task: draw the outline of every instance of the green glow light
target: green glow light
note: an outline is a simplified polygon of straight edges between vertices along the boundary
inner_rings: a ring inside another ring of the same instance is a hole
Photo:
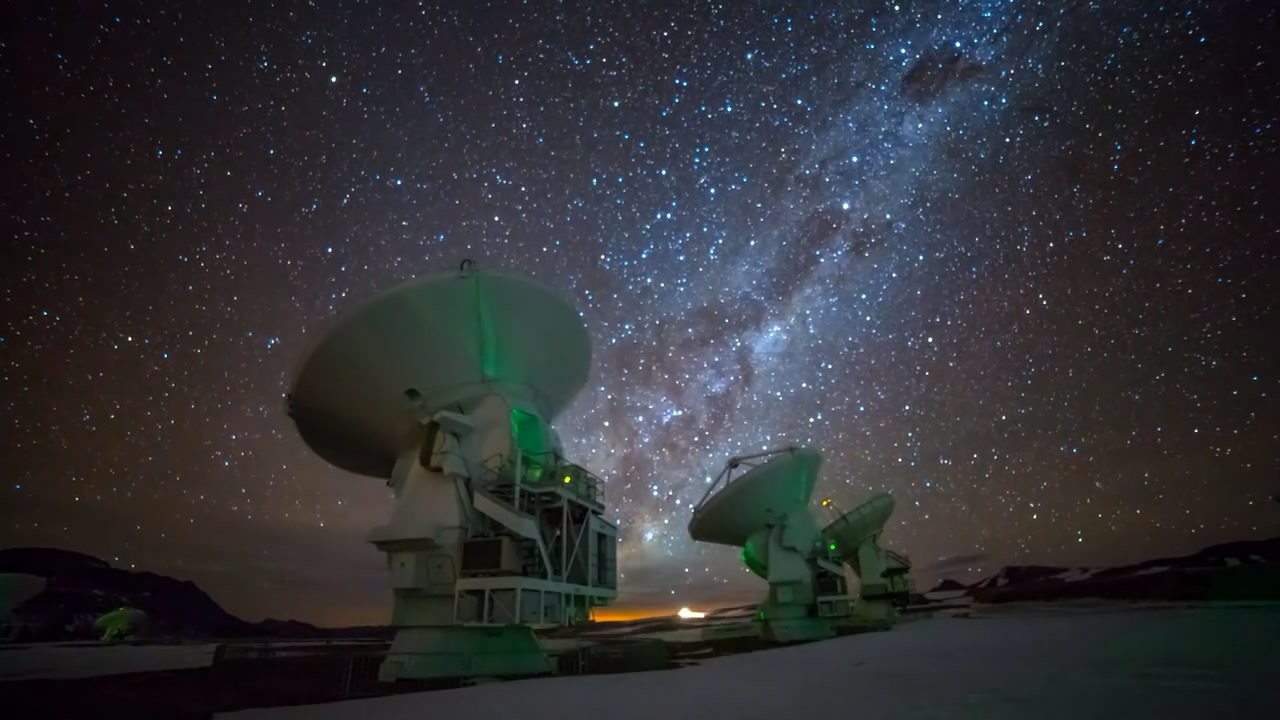
[[[833,550],[832,551],[836,550],[836,546],[835,543],[830,543],[829,546],[829,550]]]
[[[569,484],[571,481],[571,476],[569,475],[565,475],[563,479],[564,484]]]
[[[745,567],[753,573],[761,577],[768,578],[768,573],[767,564],[761,561],[750,548],[750,546],[744,546],[741,553],[740,557]]]

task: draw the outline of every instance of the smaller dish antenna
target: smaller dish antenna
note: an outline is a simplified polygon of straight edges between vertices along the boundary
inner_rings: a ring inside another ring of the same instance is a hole
[[[853,509],[840,515],[822,530],[822,537],[830,549],[834,549],[861,581],[859,596],[864,614],[884,616],[892,612],[892,607],[905,603],[910,593],[910,584],[907,577],[911,564],[905,555],[881,547],[878,541],[895,507],[894,497],[882,491]],[[834,508],[829,500],[823,500],[823,507]]]
[[[767,639],[785,642],[814,639],[831,635],[830,623],[815,616],[815,560],[820,537],[809,507],[823,457],[812,449],[790,447],[754,455],[731,458],[694,510],[688,529],[691,537],[696,541],[741,547],[744,564],[769,583],[769,595],[761,607],[762,633]],[[735,471],[746,470],[735,478]]]
[[[790,447],[730,459],[695,507],[687,530],[694,541],[740,547],[745,567],[769,582],[769,593],[759,610],[760,632],[764,639],[786,643],[831,636],[842,623],[882,625],[909,596],[908,563],[906,556],[881,548],[878,540],[895,506],[892,496],[882,493],[839,517],[820,532],[809,507],[822,463],[822,454],[810,448]],[[850,571],[861,580],[861,590],[856,598],[848,592]],[[822,506],[835,510],[830,500],[823,500]]]

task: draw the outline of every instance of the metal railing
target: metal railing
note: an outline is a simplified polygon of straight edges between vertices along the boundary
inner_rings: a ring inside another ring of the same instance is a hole
[[[538,453],[521,453],[521,463],[523,467],[537,467],[541,470],[532,478],[526,474],[520,480],[522,486],[535,488],[564,487],[576,496],[595,503],[603,503],[603,480],[582,466],[569,462],[555,450]]]
[[[472,469],[473,479],[496,495],[502,495],[494,487],[509,484],[529,488],[542,489],[564,486],[575,496],[594,503],[604,503],[604,480],[580,465],[569,462],[556,450],[535,453],[520,452],[520,473],[516,472],[515,456],[508,456],[502,453],[491,455]],[[534,475],[529,472],[530,468],[538,468]]]

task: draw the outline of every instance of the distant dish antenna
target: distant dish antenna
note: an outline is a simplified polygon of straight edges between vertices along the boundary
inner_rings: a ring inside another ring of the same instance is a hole
[[[758,620],[762,637],[783,643],[831,636],[842,623],[858,619],[884,620],[891,617],[897,589],[909,586],[905,575],[910,566],[905,556],[881,550],[876,542],[894,505],[891,496],[882,495],[844,515],[820,533],[809,506],[822,462],[821,454],[812,449],[789,447],[749,456],[731,458],[695,508],[688,529],[694,541],[741,547],[745,567],[769,582],[769,594],[760,607]],[[846,565],[863,580],[860,597],[849,596]],[[880,580],[889,568],[898,573],[893,580]],[[733,473],[744,466],[748,470],[734,479]],[[822,501],[822,507],[833,507],[830,499]]]
[[[289,413],[306,445],[328,462],[352,473],[385,479],[395,498],[390,523],[373,530],[369,540],[386,554],[394,595],[391,624],[399,630],[380,672],[381,679],[525,675],[549,672],[552,667],[530,629],[541,624],[564,625],[589,618],[592,608],[611,602],[616,595],[616,526],[603,518],[602,483],[594,474],[563,459],[559,437],[550,425],[587,381],[591,360],[589,337],[576,308],[556,291],[521,277],[478,270],[466,259],[457,272],[419,278],[391,289],[341,318],[312,348],[295,376],[288,398]]]
[[[907,575],[911,567],[909,559],[903,554],[881,548],[878,541],[895,506],[895,500],[887,493],[879,493],[852,510],[841,515],[821,532],[830,550],[835,550],[861,581],[859,595],[861,612],[864,616],[885,617],[891,615],[895,606],[905,604],[909,597],[911,586]],[[824,506],[831,507],[830,502],[824,502]]]
[[[742,548],[742,558],[747,567],[769,583],[769,593],[760,610],[761,634],[767,639],[783,642],[813,639],[832,635],[831,624],[816,616],[815,558],[820,535],[808,507],[823,458],[814,450],[790,447],[755,455],[731,458],[694,510],[688,529],[693,540]],[[734,479],[733,472],[744,466],[750,469]]]

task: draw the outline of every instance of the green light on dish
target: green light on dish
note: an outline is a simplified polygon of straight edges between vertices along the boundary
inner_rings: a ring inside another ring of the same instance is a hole
[[[830,543],[828,547],[830,548],[828,549],[833,551],[836,550],[836,544],[834,543]]]

